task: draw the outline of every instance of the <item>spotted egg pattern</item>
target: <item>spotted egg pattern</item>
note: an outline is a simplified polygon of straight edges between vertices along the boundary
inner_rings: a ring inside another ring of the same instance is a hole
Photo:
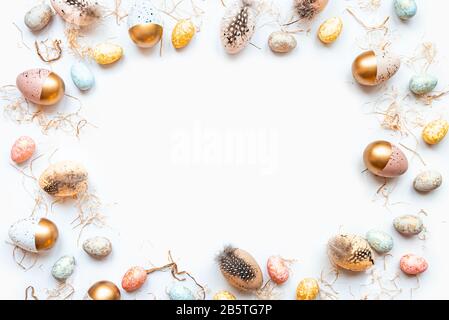
[[[12,242],[17,246],[21,248],[26,251],[33,252],[37,252],[36,244],[35,239],[35,235],[39,227],[38,224],[40,219],[32,218],[26,218],[18,221],[12,225],[9,229],[9,236]]]
[[[172,300],[197,300],[192,290],[185,286],[177,283],[171,286],[168,291],[168,295],[171,301]]]
[[[102,9],[98,1],[92,0],[51,0],[51,3],[56,12],[67,22],[81,27],[90,25],[97,21],[102,15]]]
[[[404,174],[408,169],[408,162],[407,158],[403,152],[396,146],[392,144],[392,153],[390,157],[390,159],[385,167],[382,171],[382,176],[387,177],[395,177]]]
[[[52,276],[56,279],[60,281],[64,281],[68,279],[73,273],[75,268],[75,257],[66,255],[57,260],[54,264],[51,271]]]
[[[424,272],[428,269],[428,264],[425,258],[418,256],[414,254],[405,254],[400,260],[400,269],[405,273],[409,275],[416,275],[420,274]]]
[[[393,225],[396,230],[403,235],[407,236],[411,236],[416,235],[420,233],[424,230],[424,225],[423,221],[419,216],[415,215],[401,215],[403,216],[396,217],[393,221]]]
[[[409,87],[410,91],[417,95],[422,95],[427,94],[434,90],[438,83],[438,79],[434,76],[427,74],[423,74],[419,75],[416,75],[411,78],[409,83]]]
[[[449,122],[443,119],[439,119],[430,122],[425,126],[422,132],[422,137],[425,142],[430,145],[434,145],[439,143],[444,139],[447,134],[449,130]]]
[[[137,25],[146,24],[154,24],[163,25],[162,18],[159,12],[153,5],[151,1],[145,0],[136,0],[130,9],[128,16],[128,28],[131,28]]]
[[[423,192],[424,193],[432,191],[438,188],[442,185],[442,181],[443,181],[441,173],[435,170],[426,170],[417,175],[413,183],[414,188],[419,192]]]
[[[394,244],[393,239],[390,235],[385,232],[378,230],[369,230],[366,235],[366,239],[371,247],[377,252],[383,254],[387,253],[392,250]]]
[[[348,270],[357,272],[364,271],[374,265],[373,253],[369,244],[365,239],[356,235],[342,234],[336,236],[329,240],[328,245],[328,255],[331,262],[338,267]]]
[[[320,290],[318,281],[315,279],[311,278],[307,278],[302,280],[301,280],[297,287],[296,292],[296,300],[315,300],[318,296]]]
[[[277,284],[281,284],[287,281],[289,277],[290,272],[288,264],[286,260],[279,256],[270,256],[267,262],[267,270],[270,277],[273,282]]]
[[[380,84],[388,80],[394,76],[400,68],[401,64],[400,58],[396,55],[384,50],[379,52],[379,51],[375,52],[377,60],[377,69],[376,84]]]
[[[410,19],[416,15],[417,11],[417,5],[415,0],[394,0],[394,9],[396,14],[399,18],[403,20],[407,20]]]
[[[128,292],[132,292],[137,290],[142,287],[145,282],[147,278],[147,273],[145,269],[142,267],[136,266],[131,268],[125,273],[125,274],[122,279],[122,286],[124,290]]]
[[[31,69],[19,74],[16,80],[16,84],[19,90],[23,95],[26,99],[34,103],[39,104],[41,96],[43,86],[48,77],[51,73],[51,70],[36,68],[38,69]]]
[[[18,138],[13,145],[11,151],[11,160],[18,164],[22,163],[30,159],[34,153],[36,148],[36,145],[34,141],[31,137],[25,136],[21,136],[23,137]]]

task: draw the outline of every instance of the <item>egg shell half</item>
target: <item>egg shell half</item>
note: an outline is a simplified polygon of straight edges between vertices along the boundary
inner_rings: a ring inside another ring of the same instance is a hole
[[[9,236],[12,242],[17,246],[23,249],[23,250],[36,253],[38,251],[36,247],[35,235],[37,232],[39,227],[38,222],[39,224],[39,219],[33,218],[26,218],[18,221],[12,225],[9,229]]]

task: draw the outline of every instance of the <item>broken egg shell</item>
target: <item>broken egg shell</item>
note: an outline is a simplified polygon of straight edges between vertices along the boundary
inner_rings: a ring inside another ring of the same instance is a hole
[[[286,261],[286,260],[279,256],[270,256],[267,262],[267,270],[270,277],[273,282],[279,285],[280,284],[284,283],[288,280],[290,272],[289,267]]]
[[[428,269],[428,264],[426,260],[422,257],[418,256],[414,254],[405,254],[400,260],[400,269],[405,273],[409,275],[416,275],[420,274],[424,272]]]
[[[381,254],[384,254],[389,252],[392,250],[394,242],[392,237],[388,234],[385,232],[378,230],[369,230],[366,235],[366,239],[371,247],[377,252]]]
[[[291,33],[280,31],[276,31],[272,33],[271,33],[268,40],[268,44],[271,50],[276,53],[288,53],[295,49],[297,45],[297,41],[295,37]]]
[[[125,274],[122,279],[122,287],[125,291],[130,292],[136,291],[137,290],[142,287],[145,282],[147,279],[147,273],[146,271],[143,267],[137,266],[130,268]]]
[[[171,301],[172,300],[197,300],[192,290],[183,285],[177,283],[173,285],[169,288],[168,293],[167,293]]]
[[[104,237],[102,237],[96,236],[98,237],[94,237],[86,239],[83,243],[83,247],[84,251],[92,257],[96,259],[102,259],[108,256],[112,251],[112,245],[110,240]]]
[[[16,80],[16,84],[19,90],[27,100],[33,103],[46,106],[55,104],[61,100],[65,92],[65,85],[63,80],[55,73],[46,69],[41,69],[31,69],[19,74]]]
[[[369,171],[375,175],[386,178],[392,178],[397,177],[405,173],[408,169],[408,160],[404,153],[397,147],[393,144],[387,141],[375,141],[368,145],[365,149],[363,156],[364,164]]]
[[[66,255],[57,260],[54,264],[51,271],[52,276],[56,279],[60,281],[64,281],[68,279],[73,273],[75,268],[75,257]]]
[[[419,192],[423,192],[424,193],[432,191],[438,188],[442,185],[442,175],[438,171],[432,170],[427,170],[418,174],[413,183],[414,188]]]
[[[32,8],[25,14],[24,19],[25,24],[30,30],[34,32],[39,31],[46,27],[49,23],[53,17],[54,13],[51,7],[45,3],[42,3],[37,5]]]
[[[403,235],[407,236],[411,236],[416,235],[422,232],[424,228],[424,224],[422,220],[419,216],[415,215],[401,215],[403,216],[396,217],[393,221],[394,228],[400,233]]]
[[[34,140],[30,137],[26,136],[22,136],[17,139],[13,145],[11,151],[11,160],[18,164],[22,163],[30,159],[34,153],[35,152],[36,146]]]
[[[361,53],[354,61],[352,67],[352,73],[355,80],[360,84],[366,86],[375,86],[388,80],[396,74],[400,67],[401,63],[399,57],[386,51],[377,51],[371,50]]]
[[[26,251],[37,253],[37,252],[51,249],[55,244],[58,238],[59,234],[57,227],[53,222],[45,218],[26,218],[16,221],[9,229],[9,237],[14,244],[15,245]]]

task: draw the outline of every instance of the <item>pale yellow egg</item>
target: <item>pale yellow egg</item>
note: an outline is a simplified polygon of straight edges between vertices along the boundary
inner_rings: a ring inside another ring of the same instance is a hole
[[[335,17],[328,19],[321,24],[318,31],[318,37],[323,43],[328,44],[332,43],[337,40],[341,33],[343,28],[343,24],[342,20],[338,17]]]
[[[442,141],[448,132],[449,128],[449,124],[446,120],[440,119],[431,122],[427,124],[423,130],[422,135],[424,141],[428,144],[433,145],[437,144]]]

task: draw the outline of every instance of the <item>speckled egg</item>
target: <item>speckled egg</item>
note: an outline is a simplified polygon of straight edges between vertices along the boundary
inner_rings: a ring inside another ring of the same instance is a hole
[[[396,74],[400,67],[401,63],[398,56],[386,51],[377,51],[372,50],[361,53],[354,61],[352,67],[353,78],[360,84],[366,86],[376,86],[388,80]]]
[[[90,69],[85,63],[81,62],[77,62],[72,65],[71,70],[71,77],[73,82],[79,90],[85,91],[90,89],[94,86],[95,82],[95,78],[94,75]]]
[[[176,24],[172,32],[172,43],[175,49],[180,49],[186,47],[190,42],[193,38],[196,32],[196,28],[192,21],[189,19],[180,19]]]
[[[348,270],[356,272],[365,271],[374,265],[374,255],[368,242],[360,236],[347,234],[341,234],[331,238],[328,242],[328,254],[330,261],[336,266]]]
[[[86,239],[83,243],[83,247],[84,251],[92,257],[96,259],[102,259],[108,256],[112,251],[112,246],[111,242],[108,238],[102,237],[96,236],[98,237],[94,237]]]
[[[417,12],[417,5],[415,1],[416,0],[394,0],[394,9],[396,14],[399,18],[403,20],[407,20],[415,16]]]
[[[178,283],[176,283],[169,288],[168,293],[170,300],[197,300],[192,290]]]
[[[315,300],[318,296],[320,290],[318,281],[316,279],[312,278],[307,278],[302,280],[301,280],[297,287],[296,292],[296,300]]]
[[[51,249],[56,243],[59,234],[56,225],[50,220],[43,218],[26,218],[18,221],[9,228],[9,236],[12,242],[17,246],[23,249],[23,250],[36,253],[42,251]]]
[[[363,156],[364,163],[367,169],[373,174],[381,177],[390,178],[397,177],[405,173],[408,169],[408,160],[404,153],[395,145],[387,141],[375,141],[368,145],[365,149]]]
[[[432,170],[427,170],[418,174],[413,183],[413,185],[416,190],[420,192],[429,192],[434,190],[438,188],[442,185],[442,175],[438,171]]]
[[[409,88],[414,94],[419,95],[427,94],[434,90],[438,83],[438,79],[435,77],[431,75],[427,74],[422,74],[420,75],[416,75],[412,77],[409,83]]]
[[[435,120],[427,124],[424,128],[422,132],[422,137],[425,142],[430,145],[434,145],[439,143],[444,139],[448,132],[449,128],[449,124],[446,120],[442,119],[438,119],[440,120]]]
[[[125,291],[130,292],[136,291],[137,290],[142,287],[145,282],[147,278],[147,273],[145,269],[142,267],[136,266],[131,268],[125,273],[125,274],[122,279],[122,287]]]
[[[33,32],[39,31],[46,27],[49,23],[53,17],[54,13],[51,7],[45,3],[40,3],[31,9],[25,14],[24,21],[25,25]]]
[[[34,140],[30,137],[26,136],[22,136],[17,139],[13,145],[11,149],[11,160],[18,164],[22,163],[30,159],[34,153],[35,152],[36,146]]]
[[[295,37],[291,33],[280,31],[276,31],[272,33],[271,33],[269,37],[268,42],[269,47],[273,52],[278,53],[288,53],[295,49],[297,45],[297,41]]]
[[[329,19],[328,19],[321,24],[318,31],[318,39],[325,44],[330,44],[336,41],[340,35],[342,31],[343,27],[343,21],[338,17],[334,17]]]
[[[121,46],[107,42],[103,43],[101,43],[95,46],[93,50],[92,56],[95,61],[99,64],[102,65],[106,65],[114,63],[121,59],[123,55],[123,50]]]
[[[56,261],[52,268],[51,273],[54,278],[60,281],[64,281],[68,279],[73,273],[75,268],[75,258],[72,256],[64,256],[62,257]]]
[[[270,277],[273,282],[279,285],[280,284],[284,283],[288,280],[290,272],[288,264],[286,260],[279,256],[270,256],[267,262],[267,270]]]
[[[400,269],[405,273],[409,275],[416,275],[420,274],[424,272],[428,269],[428,264],[426,260],[422,257],[412,254],[405,254],[400,260]]]
[[[378,230],[369,230],[366,235],[366,239],[371,247],[377,252],[383,254],[387,253],[392,250],[393,246],[393,238],[388,234],[382,231]]]
[[[219,291],[213,296],[213,300],[236,300],[236,298],[233,294],[228,291]]]
[[[79,163],[72,161],[60,161],[49,166],[41,175],[39,179],[39,185],[43,191],[52,196],[61,198],[68,197],[73,197],[86,191],[88,187],[88,174],[84,166]]]
[[[67,22],[74,25],[82,27],[90,25],[99,20],[102,15],[102,10],[100,5],[98,1],[92,0],[51,0],[51,4],[57,13],[59,15]]]
[[[162,39],[163,31],[163,23],[162,18],[159,12],[149,0],[138,0],[133,3],[128,15],[128,33],[133,42],[138,46],[144,48],[149,48],[155,46]]]
[[[33,103],[46,106],[55,104],[63,98],[65,91],[65,85],[63,80],[55,73],[46,69],[30,69],[18,75],[16,82],[17,87],[26,99]]]
[[[419,216],[415,215],[404,215],[398,217],[394,219],[393,224],[395,229],[400,233],[406,236],[411,236],[416,235],[422,232],[424,228],[424,224],[422,220]]]

